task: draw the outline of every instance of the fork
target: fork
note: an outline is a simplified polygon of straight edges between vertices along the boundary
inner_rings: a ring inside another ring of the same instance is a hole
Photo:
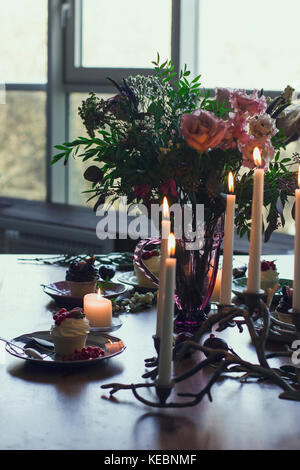
[[[14,352],[18,353],[19,352],[14,349],[17,348],[19,349],[28,356],[36,359],[40,359],[43,360],[44,358],[42,354],[41,354],[36,350],[32,348],[24,348],[0,336],[0,341],[2,341],[11,346],[11,347],[14,351]]]

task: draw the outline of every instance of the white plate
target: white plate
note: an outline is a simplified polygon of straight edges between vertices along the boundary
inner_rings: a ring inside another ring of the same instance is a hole
[[[93,359],[68,361],[63,359],[55,354],[54,350],[44,348],[33,342],[30,342],[30,338],[35,338],[47,341],[53,343],[50,331],[38,331],[22,335],[12,339],[10,341],[21,347],[31,347],[39,351],[43,355],[43,359],[38,359],[28,356],[18,348],[12,348],[14,347],[6,343],[6,351],[14,356],[32,363],[37,363],[45,365],[62,365],[67,366],[86,365],[98,363],[122,353],[125,349],[125,345],[121,339],[104,333],[94,334],[92,333],[87,336],[86,346],[95,346],[102,347],[105,352],[104,356]]]
[[[154,292],[157,290],[157,287],[146,287],[139,285],[138,281],[134,273],[135,272],[126,272],[119,275],[118,276],[118,281],[125,284],[129,285],[135,288],[135,290],[136,290],[141,293]]]
[[[95,333],[99,333],[103,332],[106,333],[118,330],[122,325],[122,322],[120,318],[118,317],[113,317],[111,326],[103,327],[91,327],[89,328],[90,332]]]

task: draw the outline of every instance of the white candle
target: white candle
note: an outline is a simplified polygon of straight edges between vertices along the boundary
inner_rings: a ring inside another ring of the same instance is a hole
[[[104,327],[111,326],[112,316],[112,302],[108,299],[104,298],[101,294],[100,289],[98,289],[98,293],[85,294],[84,299],[84,312],[92,327]]]
[[[294,249],[294,270],[293,293],[293,310],[298,313],[300,313],[300,258],[299,260],[300,254],[300,189],[296,189],[295,194],[295,226]],[[300,164],[298,170],[298,185],[300,188]]]
[[[166,197],[164,197],[163,201],[162,216],[163,214],[162,223],[162,229],[161,248],[160,267],[159,288],[158,292],[157,309],[156,337],[161,337],[162,324],[163,310],[164,301],[165,281],[165,272],[166,260],[168,256],[168,238],[170,234],[171,223],[170,220],[170,214],[168,202]]]
[[[231,304],[232,288],[232,269],[233,251],[234,229],[235,204],[236,198],[235,194],[228,194],[226,200],[226,210],[225,227],[224,234],[223,257],[222,276],[221,285],[220,304],[225,305]],[[229,191],[233,193],[234,189],[234,178],[231,171],[228,176],[228,183]]]
[[[166,388],[170,386],[172,370],[173,333],[174,300],[174,299],[176,268],[176,259],[171,257],[175,254],[175,238],[173,234],[170,234],[168,244],[168,252],[169,256],[166,260],[165,273],[165,286],[164,305],[162,323],[162,328],[160,341],[159,360],[158,373],[157,386]]]
[[[259,168],[254,170],[253,200],[252,198],[251,226],[248,270],[247,291],[251,293],[258,293],[260,289],[261,263],[260,259],[261,253],[262,223],[262,212],[264,188],[264,168]],[[257,166],[262,166],[262,161],[260,151],[258,147],[255,147],[253,154],[254,161]]]

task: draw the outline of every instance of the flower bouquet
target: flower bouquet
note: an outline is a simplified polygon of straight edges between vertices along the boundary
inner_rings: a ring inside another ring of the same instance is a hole
[[[269,239],[274,230],[285,223],[283,210],[289,196],[293,196],[297,184],[294,166],[299,160],[298,154],[280,159],[280,151],[292,137],[283,133],[282,129],[290,129],[286,124],[287,109],[291,104],[293,89],[289,86],[275,100],[265,96],[262,90],[249,93],[243,90],[220,88],[216,89],[214,96],[201,87],[200,76],[190,79],[190,71],[185,68],[177,74],[171,61],[161,62],[158,54],[152,75],[126,77],[121,84],[114,83],[118,92],[114,97],[104,100],[91,93],[78,110],[89,136],[55,146],[60,152],[53,157],[52,164],[62,159],[67,163],[70,156],[94,162],[84,173],[84,178],[91,182],[88,200],[95,198],[95,210],[106,202],[112,203],[122,196],[126,196],[129,204],[141,202],[148,207],[156,203],[160,204],[166,195],[170,205],[177,203],[182,207],[188,204],[194,210],[197,204],[203,204],[205,228],[202,232],[203,243],[199,250],[190,251],[186,250],[187,235],[177,243],[177,256],[181,259],[177,264],[176,302],[178,310],[190,324],[199,324],[214,285],[223,233],[223,218],[226,200],[227,176],[230,170],[234,174],[237,205],[235,222],[237,233],[241,236],[249,233],[251,226],[251,200],[253,185],[254,162],[252,158],[253,150],[257,146],[261,149],[265,176],[264,205],[266,209],[265,232],[265,242]],[[197,220],[193,215],[192,224],[193,234],[197,229]]]

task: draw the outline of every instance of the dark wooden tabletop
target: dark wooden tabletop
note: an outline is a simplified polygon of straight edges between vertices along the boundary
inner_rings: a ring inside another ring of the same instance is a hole
[[[267,383],[259,384],[255,383],[241,384],[238,380],[228,379],[219,381],[212,389],[212,404],[206,396],[198,406],[190,408],[161,410],[147,407],[135,400],[130,391],[120,391],[115,402],[107,400],[108,393],[104,393],[99,386],[112,382],[132,383],[141,381],[141,375],[145,372],[143,359],[154,355],[152,335],[155,331],[155,310],[139,313],[122,315],[123,325],[114,335],[121,337],[127,347],[124,353],[101,364],[80,368],[59,369],[31,364],[7,354],[2,342],[0,348],[0,376],[1,392],[0,415],[0,449],[80,449],[132,450],[139,449],[157,450],[186,449],[300,449],[300,403],[278,399],[280,389]],[[49,329],[52,322],[51,310],[53,306],[39,284],[64,280],[65,269],[57,267],[19,263],[16,255],[1,255],[0,260],[0,280],[4,281],[0,292],[1,320],[0,335],[10,339],[24,333]],[[235,328],[221,334],[242,357],[255,361],[255,356],[247,333],[240,334]],[[207,381],[212,371],[207,369],[176,387],[176,391],[198,391],[200,386]],[[276,259],[282,278],[291,278],[293,270],[293,257],[289,255],[268,257]],[[198,360],[196,356],[175,365],[175,373],[181,372]],[[235,264],[239,265],[248,260],[244,257],[236,257]],[[144,396],[153,398],[153,392],[146,391]],[[272,365],[278,364],[279,359],[272,359]]]

